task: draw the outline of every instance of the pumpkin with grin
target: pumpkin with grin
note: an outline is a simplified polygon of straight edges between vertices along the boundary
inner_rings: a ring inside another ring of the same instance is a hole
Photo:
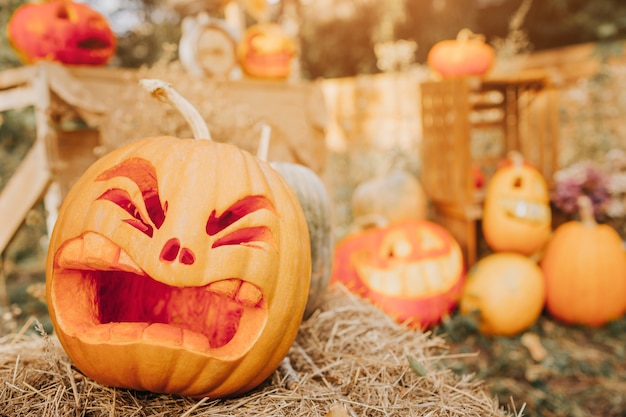
[[[7,25],[7,35],[12,46],[16,51],[23,62],[31,64],[43,59],[47,59],[66,64],[77,65],[104,65],[112,58],[115,53],[117,42],[116,36],[110,26],[105,17],[92,8],[87,4],[66,0],[35,2],[27,3],[17,8]]]
[[[509,159],[498,167],[488,184],[485,197],[482,225],[482,230],[486,241],[490,248],[497,252],[505,252],[509,251],[526,255],[530,255],[541,250],[546,243],[551,232],[552,219],[548,186],[541,172],[531,165],[518,152],[512,152]]]
[[[381,227],[374,227],[348,236],[337,244],[331,282],[341,282],[351,291],[371,301],[396,320],[413,328],[425,328],[436,324],[455,307],[461,294],[465,272],[463,256],[459,245],[448,231],[436,223],[424,220],[404,220]]]
[[[295,338],[307,300],[311,266],[307,224],[295,193],[270,165],[233,145],[204,140],[167,137],[144,138],[111,152],[93,164],[75,184],[63,202],[50,242],[47,270],[47,298],[50,315],[58,338],[75,365],[86,375],[105,385],[199,397],[223,397],[241,394],[257,386],[277,368]]]

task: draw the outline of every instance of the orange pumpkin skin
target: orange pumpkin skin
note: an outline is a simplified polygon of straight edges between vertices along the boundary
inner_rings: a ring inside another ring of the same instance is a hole
[[[461,30],[457,38],[453,40],[443,40],[434,44],[427,56],[427,63],[432,69],[444,77],[477,76],[481,76],[487,74],[492,67],[495,61],[495,50],[483,40],[470,36],[463,35],[468,32],[472,35],[471,32]]]
[[[289,77],[291,70],[291,63],[295,53],[295,46],[293,40],[287,36],[279,25],[271,23],[253,25],[248,28],[238,46],[237,51],[239,62],[244,73],[254,78],[282,80]]]
[[[535,323],[541,314],[545,303],[545,286],[542,272],[536,262],[520,254],[508,252],[500,252],[491,254],[479,260],[468,272],[466,281],[459,304],[459,310],[462,314],[479,313],[479,329],[482,333],[492,335],[511,336],[520,333]]]
[[[485,197],[482,224],[482,230],[486,241],[490,248],[498,252],[510,251],[526,255],[530,255],[541,249],[546,243],[550,235],[552,218],[550,206],[550,200],[547,183],[539,171],[527,163],[514,162],[501,165],[496,171],[488,183]]]
[[[39,60],[46,59],[73,65],[103,65],[114,55],[117,43],[116,37],[105,18],[86,4],[64,0],[25,4],[16,9],[7,26],[7,36],[22,61],[27,64],[31,64]]]
[[[349,236],[340,241],[335,250],[335,258],[331,282],[340,282],[352,292],[369,300],[399,322],[414,328],[427,328],[437,323],[456,306],[464,282],[464,264],[461,250],[458,244],[444,228],[430,221],[408,220],[391,224],[385,227],[369,229]]]
[[[609,226],[586,221],[571,221],[558,226],[545,250],[541,263],[546,282],[546,304],[548,312],[554,317],[566,323],[599,326],[622,316],[626,310],[626,258],[620,237],[616,231]]]
[[[241,394],[257,386],[277,368],[296,336],[307,300],[311,266],[307,224],[295,194],[271,166],[235,146],[211,141],[160,137],[139,140],[110,153],[94,163],[75,184],[63,202],[50,242],[46,279],[48,308],[58,338],[75,365],[89,377],[105,385],[198,397],[223,397]]]

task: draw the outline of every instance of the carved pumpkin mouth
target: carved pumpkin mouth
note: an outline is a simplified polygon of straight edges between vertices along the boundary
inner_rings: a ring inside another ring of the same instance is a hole
[[[118,246],[108,239],[96,233],[89,232],[77,238],[68,241],[56,252],[53,285],[51,289],[52,302],[56,304],[59,323],[65,332],[88,344],[117,344],[150,343],[202,353],[225,359],[235,359],[242,356],[249,350],[260,335],[267,319],[267,309],[262,290],[255,285],[238,278],[223,279],[200,287],[174,287],[158,281],[149,276]]]
[[[353,254],[353,260],[357,273],[365,285],[376,293],[394,297],[415,298],[433,296],[447,292],[457,283],[463,268],[463,262],[461,250],[457,247],[450,248],[448,252],[436,255],[436,251],[441,251],[442,242],[439,238],[425,231],[420,232],[420,240],[421,250],[433,252],[428,256],[419,256],[415,254],[414,244],[410,242],[404,230],[395,230],[388,233],[375,254],[367,250],[358,251]]]
[[[538,203],[530,201],[521,200],[516,198],[500,198],[500,204],[504,211],[509,217],[533,223],[547,223],[550,219],[549,207],[544,203]]]
[[[426,260],[398,260],[394,265],[390,265],[384,268],[373,264],[364,259],[360,262],[354,262],[358,275],[366,286],[376,293],[403,298],[414,298],[432,296],[444,293],[449,290],[458,282],[458,278],[462,271],[462,256],[460,252],[455,250],[445,258]]]
[[[91,37],[86,39],[82,40],[77,43],[78,48],[82,49],[91,50],[109,49],[113,45],[108,40],[101,38]]]

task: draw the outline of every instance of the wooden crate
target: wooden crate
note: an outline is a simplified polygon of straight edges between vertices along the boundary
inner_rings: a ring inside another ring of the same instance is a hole
[[[508,151],[517,150],[540,170],[549,181],[558,166],[558,110],[556,94],[546,74],[539,72],[527,72],[513,77],[493,79],[461,78],[425,82],[421,84],[421,101],[423,134],[422,143],[422,180],[424,188],[433,205],[434,219],[445,227],[456,237],[463,249],[469,267],[476,262],[479,225],[482,214],[483,190],[477,188],[472,170],[478,166],[488,179]]]

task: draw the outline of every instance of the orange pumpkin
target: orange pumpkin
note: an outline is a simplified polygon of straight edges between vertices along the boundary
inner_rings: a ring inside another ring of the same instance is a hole
[[[16,9],[7,26],[7,35],[10,42],[24,63],[30,64],[42,59],[47,59],[66,64],[83,65],[103,65],[114,55],[116,47],[116,37],[105,18],[86,4],[64,0],[25,4]]]
[[[282,80],[289,77],[291,70],[291,62],[295,55],[295,46],[294,42],[283,30],[278,24],[270,23],[260,23],[249,27],[245,32],[243,38],[238,45],[237,52],[240,65],[245,74],[253,78],[272,79]]]
[[[234,396],[256,387],[274,371],[285,356],[296,335],[306,305],[311,269],[307,223],[296,195],[276,170],[252,155],[230,144],[165,136],[141,139],[107,154],[92,165],[74,185],[61,206],[51,239],[47,264],[47,302],[57,336],[74,364],[86,375],[106,385],[198,397]]]
[[[489,255],[479,260],[468,272],[467,278],[459,304],[459,311],[463,314],[470,314],[475,312],[479,314],[479,330],[485,334],[509,336],[514,335],[530,327],[540,317],[545,301],[545,286],[541,269],[534,261],[520,254],[500,252]]]
[[[430,67],[439,74],[444,77],[475,76],[485,75],[492,67],[495,61],[495,52],[492,46],[485,43],[483,36],[474,34],[468,29],[462,29],[454,40],[443,40],[434,44],[427,56],[427,62]]]
[[[611,226],[596,223],[591,202],[588,197],[584,196],[578,200],[581,221],[570,221],[559,226],[548,244],[541,262],[546,281],[547,295],[546,303],[548,312],[555,317],[565,322],[594,326],[599,326],[622,316],[626,310],[626,258],[621,238]]]
[[[550,199],[546,181],[538,170],[525,162],[519,154],[513,154],[510,160],[498,168],[488,183],[485,197],[482,224],[482,230],[486,241],[490,248],[497,252],[510,251],[529,255],[541,249],[546,243],[551,231],[551,219]]]
[[[428,221],[406,220],[383,227],[370,229],[345,237],[336,247],[334,265],[331,282],[341,282],[351,291],[371,301],[397,320],[415,328],[431,326],[439,321],[454,308],[460,295],[464,277],[464,266],[462,252],[457,242],[443,227]]]

